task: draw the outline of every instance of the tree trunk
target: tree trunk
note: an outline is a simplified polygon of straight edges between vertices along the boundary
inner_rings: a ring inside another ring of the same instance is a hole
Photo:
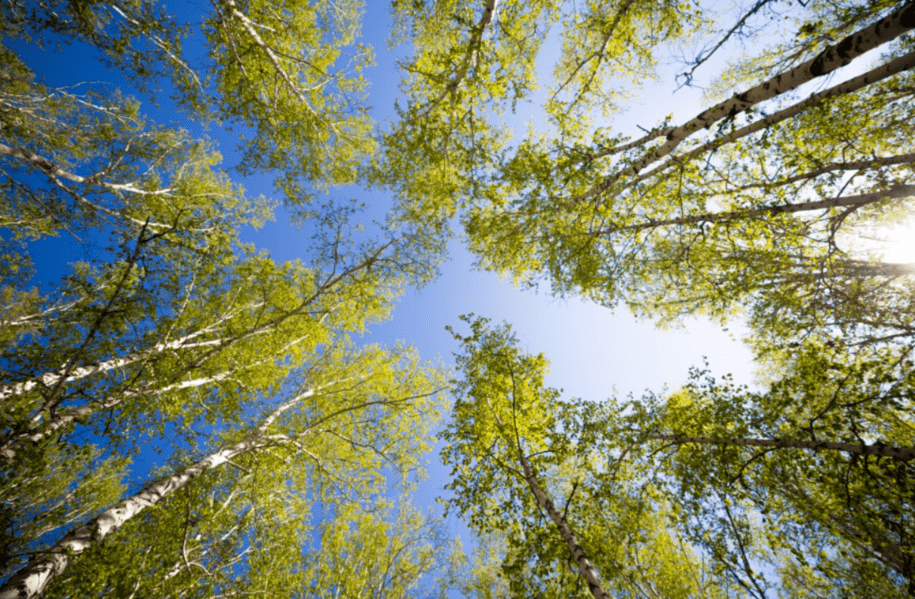
[[[237,456],[283,442],[272,437],[268,440],[265,434],[268,427],[284,412],[315,392],[309,390],[282,404],[260,423],[256,430],[243,441],[214,453],[175,474],[162,478],[97,516],[84,525],[73,530],[49,550],[37,555],[25,566],[0,587],[0,599],[38,599],[52,580],[66,570],[72,558],[91,548],[147,507],[157,504],[205,473],[221,466]]]
[[[126,401],[145,395],[159,395],[172,391],[202,386],[220,381],[232,375],[236,371],[230,370],[210,377],[194,379],[173,384],[160,389],[148,389],[136,391],[126,391],[118,395],[108,397],[100,401],[94,401],[87,404],[59,412],[36,427],[17,435],[0,446],[0,463],[4,462],[8,464],[14,461],[17,454],[21,447],[26,444],[37,444],[48,438],[64,428],[99,411],[115,407]]]
[[[915,448],[887,446],[879,443],[871,445],[840,442],[787,440],[779,439],[729,438],[697,437],[681,435],[651,435],[649,439],[668,441],[678,444],[684,444],[688,443],[699,444],[727,445],[751,447],[796,448],[802,449],[819,450],[828,449],[858,455],[868,455],[893,458],[905,461],[915,458]]]
[[[227,322],[242,310],[253,310],[264,306],[262,301],[237,308],[227,309],[225,314],[206,326],[172,341],[164,343],[158,343],[147,349],[96,363],[74,368],[68,373],[64,383],[69,382],[132,364],[147,357],[163,353],[170,350],[179,350],[212,346],[220,347],[224,344],[231,344],[238,336],[204,341],[190,342],[203,335],[217,331],[219,326]],[[49,387],[56,384],[61,380],[62,372],[66,365],[62,365],[60,369],[34,376],[25,381],[0,385],[0,400],[29,392],[39,386]]]
[[[827,173],[839,171],[855,171],[865,169],[874,169],[885,166],[902,165],[915,163],[915,153],[881,157],[876,157],[854,161],[828,163],[817,167],[810,171],[774,181],[768,181],[746,184],[724,192],[731,193],[753,189],[769,189],[789,185],[793,183],[810,180]]]
[[[899,185],[887,190],[874,192],[852,196],[841,197],[825,200],[780,205],[751,209],[715,213],[711,213],[660,220],[650,220],[646,222],[607,229],[593,233],[595,235],[610,235],[620,232],[646,230],[664,226],[722,222],[748,219],[767,215],[786,214],[809,211],[822,210],[837,207],[862,206],[886,199],[897,199],[915,196],[915,185]]]
[[[585,579],[591,593],[595,599],[611,599],[604,590],[591,564],[565,519],[558,511],[550,499],[540,487],[529,463],[519,448],[519,457],[523,467],[525,477],[540,506],[547,511],[567,545],[582,575]],[[0,599],[7,598],[0,595]]]
[[[653,149],[629,167],[606,179],[575,199],[576,203],[601,194],[623,176],[636,176],[648,166],[671,154],[682,142],[698,130],[710,128],[713,124],[725,118],[732,118],[754,106],[797,88],[806,83],[830,73],[848,64],[857,57],[902,35],[915,27],[915,2],[910,2],[872,25],[843,39],[838,43],[826,49],[817,56],[746,91],[736,95],[704,111],[683,125],[666,130],[666,142]]]
[[[100,401],[94,401],[87,404],[59,412],[42,423],[16,435],[0,445],[0,464],[13,462],[19,449],[26,443],[37,444],[64,428],[99,411],[115,407],[128,400],[145,395],[152,396],[185,389],[199,387],[224,380],[242,370],[251,369],[266,363],[272,358],[251,362],[245,366],[228,370],[206,377],[175,382],[160,388],[148,386],[144,389],[136,391],[125,390],[119,395],[110,396]],[[188,364],[179,372],[174,375],[172,380],[182,377],[200,366],[199,360]],[[297,339],[283,347],[275,356],[282,356],[289,349],[308,337],[307,335]]]
[[[655,168],[636,177],[631,183],[638,183],[683,162],[751,134],[793,117],[820,103],[828,97],[848,94],[915,67],[915,52],[910,52],[872,70],[826,90],[813,94],[806,99],[733,131],[725,136],[713,139],[681,155],[673,157]]]
[[[446,87],[424,112],[427,116],[450,94],[454,94],[466,77],[471,63],[480,45],[484,31],[492,22],[499,0],[486,0],[483,13],[479,21],[474,27],[463,59],[454,76]]]
[[[0,589],[0,599],[33,599],[41,596],[47,585],[68,567],[70,560],[103,540],[110,533],[116,530],[134,516],[147,507],[152,506],[169,496],[206,472],[220,466],[236,456],[258,448],[257,439],[250,439],[215,453],[176,474],[161,479],[67,534],[61,541],[44,553],[39,555],[7,581]]]
[[[189,349],[197,347],[218,346],[229,341],[229,339],[220,339],[181,345],[186,341],[202,333],[197,333],[167,344],[159,344],[146,351],[136,352],[112,359],[74,368],[63,378],[61,371],[47,372],[33,377],[29,380],[0,386],[0,400],[21,395],[40,387],[50,387],[57,384],[62,380],[64,384],[101,373],[125,367],[144,359],[171,349]]]

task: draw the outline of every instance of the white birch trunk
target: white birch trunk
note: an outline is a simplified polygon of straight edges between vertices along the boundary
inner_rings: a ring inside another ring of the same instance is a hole
[[[862,206],[889,199],[901,199],[915,196],[915,185],[898,185],[889,189],[851,196],[837,197],[825,200],[770,206],[760,208],[701,214],[676,218],[654,220],[597,231],[593,235],[609,235],[620,232],[653,229],[658,227],[705,223],[711,223],[750,219],[763,216],[822,210],[840,207]]]
[[[594,569],[565,519],[558,511],[550,499],[540,487],[529,463],[519,448],[519,457],[523,467],[525,477],[533,494],[542,508],[546,510],[566,543],[581,573],[585,580],[594,599],[610,599],[601,584]],[[7,598],[0,596],[1,599]]]
[[[727,144],[772,126],[795,116],[831,97],[836,97],[851,93],[878,82],[906,71],[915,68],[915,51],[897,58],[870,71],[833,87],[814,94],[803,101],[773,113],[760,120],[753,122],[726,135],[709,141],[683,154],[671,157],[667,161],[635,178],[631,183],[637,183],[650,178],[676,165]]]
[[[106,510],[85,524],[69,532],[61,541],[45,552],[37,555],[0,588],[0,599],[38,599],[52,580],[65,571],[72,559],[102,541],[131,518],[150,506],[157,504],[205,473],[221,466],[238,456],[261,448],[291,440],[281,435],[266,436],[267,429],[281,414],[308,397],[314,394],[315,390],[309,390],[282,404],[260,423],[256,430],[243,441],[218,451],[175,474],[162,478],[146,487],[129,498]]]
[[[229,311],[211,324],[201,329],[170,342],[156,344],[148,349],[108,360],[72,369],[66,376],[65,383],[124,367],[155,355],[169,351],[209,347],[214,348],[211,352],[257,334],[262,334],[269,330],[270,326],[261,326],[235,336],[196,342],[191,341],[205,334],[214,332],[220,324],[224,323],[244,309],[253,310],[263,306],[263,301]],[[27,381],[0,385],[0,401],[29,392],[40,386],[49,387],[58,384],[66,367],[65,365],[56,371],[43,373]]]
[[[200,330],[170,342],[166,343],[159,343],[148,349],[88,365],[74,368],[68,373],[63,383],[66,383],[127,366],[143,359],[172,350],[190,349],[204,347],[216,347],[236,341],[238,337],[233,337],[190,343],[193,339],[215,330],[216,325],[220,324],[226,319],[221,319],[215,323]],[[48,387],[58,384],[61,380],[62,372],[67,366],[63,365],[60,369],[35,376],[31,380],[8,384],[0,386],[0,401],[32,391],[40,386]],[[255,304],[252,309],[259,306]]]
[[[28,431],[20,434],[0,445],[0,464],[13,462],[20,447],[27,443],[37,444],[66,427],[99,411],[111,408],[138,397],[146,395],[157,396],[174,391],[204,386],[222,381],[243,370],[251,369],[271,361],[271,358],[250,363],[243,368],[236,368],[207,377],[203,377],[181,381],[159,388],[149,387],[136,391],[125,391],[119,395],[111,396],[99,401],[62,411]],[[309,336],[303,336],[286,345],[276,355],[284,355],[285,351],[307,338]]]
[[[666,140],[623,171],[611,176],[574,200],[575,204],[601,194],[623,176],[636,176],[648,166],[671,154],[682,142],[699,130],[707,129],[720,120],[733,117],[756,105],[781,95],[817,78],[824,76],[848,64],[857,57],[894,39],[915,28],[915,2],[909,2],[886,17],[868,27],[845,38],[838,43],[826,49],[814,58],[704,111],[683,125],[664,131]],[[655,133],[640,141],[644,142],[659,135]],[[609,149],[604,155],[615,152]],[[642,145],[636,141],[633,146]]]
[[[20,447],[26,443],[37,444],[51,436],[61,429],[70,425],[99,411],[115,407],[129,400],[145,395],[160,395],[168,392],[197,387],[221,381],[232,375],[235,371],[229,371],[209,377],[193,379],[169,385],[160,389],[154,389],[138,391],[127,391],[119,395],[106,398],[102,401],[94,402],[64,411],[42,423],[40,427],[19,435],[0,446],[0,460],[10,463],[14,461]]]
[[[793,448],[800,449],[841,451],[848,454],[877,456],[895,458],[905,461],[915,459],[915,448],[890,446],[879,444],[872,445],[841,442],[768,439],[695,437],[680,435],[652,435],[650,439],[669,441],[678,444],[701,444],[724,445],[751,447]]]
[[[45,553],[39,554],[0,588],[0,599],[31,599],[40,597],[47,585],[57,576],[65,571],[72,559],[101,541],[109,534],[146,508],[154,505],[208,471],[218,467],[240,454],[258,448],[258,439],[250,439],[215,453],[174,475],[161,479],[67,534],[63,539]]]

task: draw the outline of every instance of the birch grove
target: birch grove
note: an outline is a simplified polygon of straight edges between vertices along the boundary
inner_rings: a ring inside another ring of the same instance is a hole
[[[320,356],[305,377],[322,382],[320,386],[295,393],[293,397],[278,404],[248,431],[243,429],[227,436],[242,436],[241,440],[224,446],[199,460],[155,481],[66,534],[62,539],[9,578],[0,590],[0,597],[39,597],[54,579],[65,573],[71,560],[98,544],[144,510],[166,500],[202,476],[233,464],[240,458],[275,448],[288,454],[288,459],[314,460],[317,471],[347,470],[353,466],[337,464],[357,460],[364,453],[369,461],[363,467],[390,454],[385,450],[401,442],[394,431],[399,428],[409,436],[403,443],[423,443],[418,422],[404,428],[400,420],[422,414],[426,421],[435,414],[435,381],[417,376],[415,364],[397,363],[404,357],[369,348],[360,354]],[[390,467],[408,469],[412,467],[410,458],[384,457]],[[340,447],[330,455],[322,453],[339,442],[352,444],[348,451]],[[407,368],[411,370],[409,378],[403,373],[383,371],[391,368]],[[312,440],[325,435],[332,436],[331,443]],[[335,375],[343,376],[341,380],[332,380]],[[375,420],[367,427],[366,418]],[[336,484],[332,477],[326,484]]]
[[[319,584],[329,589],[372,588],[381,593],[414,594],[425,576],[445,576],[450,545],[431,520],[418,514],[407,498],[442,410],[443,374],[405,347],[353,347],[348,336],[389,315],[403,286],[428,281],[437,259],[409,229],[380,228],[360,236],[350,235],[359,214],[348,203],[323,204],[306,217],[311,236],[301,260],[282,263],[241,241],[242,231],[271,217],[273,202],[249,196],[238,183],[239,173],[263,172],[271,176],[288,208],[304,210],[327,185],[349,182],[372,147],[358,74],[369,55],[356,44],[359,3],[291,3],[286,14],[272,3],[215,2],[193,31],[157,4],[41,5],[13,2],[1,8],[4,35],[23,44],[67,42],[91,46],[148,96],[166,80],[185,114],[254,130],[234,171],[224,167],[213,143],[147,118],[140,103],[116,85],[93,81],[54,87],[6,45],[0,70],[0,224],[4,229],[0,287],[4,302],[0,325],[0,468],[2,596],[230,596],[260,593],[293,595]],[[62,235],[78,245],[107,235],[107,248],[86,252],[34,287],[29,270],[40,241]],[[355,557],[353,549],[334,540],[341,533],[367,549],[358,559],[365,573],[332,568]],[[182,45],[192,33],[210,49],[206,57],[189,58]],[[312,550],[326,558],[301,568],[303,555]],[[401,488],[401,500],[390,500],[386,477]],[[153,453],[164,453],[165,464],[149,469]],[[273,76],[284,79],[286,90],[274,89]]]
[[[155,0],[97,2],[7,0],[0,10],[0,599],[88,597],[203,599],[252,597],[505,598],[915,597],[915,433],[915,261],[889,259],[881,244],[892,226],[912,220],[915,166],[915,3],[911,0],[741,0],[726,6],[692,0],[391,0],[387,52],[372,45],[378,7],[359,0],[212,0],[189,8]],[[527,353],[513,328],[468,315],[451,332],[458,349],[454,369],[423,361],[406,342],[378,347],[359,336],[393,315],[399,294],[434,282],[449,245],[459,239],[476,258],[475,266],[558,297],[577,297],[667,326],[707,317],[715,325],[744,324],[758,379],[751,389],[696,367],[685,384],[635,398],[567,398],[546,384],[547,355]],[[435,445],[452,474],[439,501],[471,529],[470,558],[438,512],[413,506],[428,453]],[[291,219],[295,260],[281,261],[246,240],[277,213]],[[396,98],[380,107],[370,83]],[[68,62],[64,70],[41,63],[55,56]]]
[[[402,36],[418,48],[406,66],[407,103],[385,139],[378,177],[397,192],[406,215],[419,211],[430,235],[447,231],[446,223],[429,220],[428,213],[457,214],[480,265],[528,286],[547,285],[558,295],[579,295],[611,308],[622,303],[638,315],[668,324],[699,313],[721,321],[746,311],[762,334],[784,337],[771,305],[792,306],[792,317],[806,334],[819,327],[817,319],[825,308],[836,316],[834,330],[861,342],[910,331],[908,317],[881,327],[881,317],[866,318],[865,300],[851,307],[843,297],[870,283],[846,274],[843,284],[824,285],[876,230],[910,209],[911,159],[911,104],[909,95],[913,58],[906,42],[914,24],[912,3],[818,3],[782,9],[767,1],[735,8],[735,15],[716,15],[714,9],[675,3],[579,5],[499,2],[492,24],[460,13],[472,29],[464,30],[457,21],[434,26],[404,3],[396,7]],[[660,73],[655,64],[687,64],[683,81],[707,83],[707,108],[636,125],[621,115],[635,89]],[[559,33],[553,85],[545,100],[535,99],[537,78],[532,68],[547,30]],[[824,277],[798,289],[793,300],[772,292],[769,282],[800,257]],[[469,44],[485,49],[456,89],[440,75],[439,60],[463,56]],[[504,124],[518,105],[543,117],[550,127],[525,132]],[[711,64],[739,39],[747,42],[747,55],[716,74]],[[893,281],[894,297],[910,297],[908,282]],[[804,310],[801,297],[815,295],[814,309]],[[455,11],[445,3],[436,4],[444,15]],[[694,64],[682,56],[694,49]],[[407,163],[418,151],[424,159]]]
[[[454,417],[448,428],[443,458],[452,468],[450,508],[466,516],[477,533],[500,542],[502,565],[488,565],[506,577],[513,592],[571,593],[575,596],[658,595],[763,597],[772,592],[790,595],[814,587],[823,592],[873,592],[880,597],[901,596],[911,590],[911,488],[902,482],[912,476],[911,361],[898,362],[899,354],[887,349],[867,361],[834,348],[809,346],[785,358],[785,374],[757,393],[696,369],[687,385],[674,392],[624,401],[567,400],[542,382],[549,363],[544,356],[522,353],[517,337],[507,325],[491,327],[485,319],[465,318],[471,334],[455,334],[461,345]]]

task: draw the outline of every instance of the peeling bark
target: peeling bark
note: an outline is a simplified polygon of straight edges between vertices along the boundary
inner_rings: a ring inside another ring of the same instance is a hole
[[[525,478],[539,505],[548,512],[558,531],[565,541],[581,573],[585,580],[594,599],[611,599],[604,589],[594,569],[565,519],[558,511],[555,506],[539,485],[530,463],[519,449],[519,458],[522,464]],[[7,598],[0,595],[0,599]]]
[[[826,90],[811,95],[807,99],[736,130],[722,137],[714,139],[691,150],[684,154],[672,157],[657,167],[636,177],[631,183],[638,183],[697,156],[767,128],[795,116],[828,98],[852,93],[865,87],[905,71],[915,68],[915,51],[897,58],[870,71]]]
[[[16,396],[21,395],[40,387],[50,387],[57,384],[62,380],[65,384],[97,374],[124,367],[161,352],[174,349],[187,349],[197,347],[218,346],[231,340],[221,339],[188,344],[183,343],[207,331],[200,331],[176,341],[165,344],[158,344],[147,351],[128,354],[124,356],[72,369],[64,379],[60,371],[44,373],[26,381],[0,386],[0,401]]]

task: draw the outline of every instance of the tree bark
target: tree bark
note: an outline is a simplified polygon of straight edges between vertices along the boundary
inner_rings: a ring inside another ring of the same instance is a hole
[[[467,75],[471,62],[476,51],[482,40],[483,33],[492,21],[498,4],[498,0],[486,0],[483,14],[478,22],[474,27],[463,59],[454,76],[443,91],[439,95],[427,108],[424,112],[425,116],[430,113],[450,94],[454,94]]]
[[[131,184],[121,184],[104,181],[98,178],[98,173],[87,178],[64,170],[51,160],[25,149],[11,147],[0,143],[0,156],[4,156],[30,162],[49,177],[56,179],[62,178],[74,182],[84,184],[93,183],[109,189],[144,195],[170,195],[173,189],[167,188],[152,190],[146,190],[138,188]]]
[[[115,407],[129,400],[146,395],[159,395],[172,391],[202,386],[222,380],[231,375],[234,371],[227,371],[211,377],[195,379],[173,384],[160,389],[151,389],[136,391],[126,391],[120,394],[63,411],[45,421],[39,426],[17,435],[0,446],[0,460],[8,464],[13,462],[22,446],[29,444],[37,444],[53,435],[58,431],[72,424],[97,412]]]
[[[582,575],[585,579],[591,593],[595,599],[610,599],[601,584],[594,569],[565,519],[558,511],[555,506],[539,485],[534,474],[532,467],[519,448],[519,457],[523,467],[524,475],[532,492],[536,498],[540,506],[547,511],[554,524],[566,543]],[[0,599],[7,598],[0,595]]]
[[[183,343],[207,331],[200,331],[170,343],[164,344],[158,344],[146,351],[137,352],[91,364],[74,368],[64,378],[60,371],[48,372],[35,376],[28,380],[0,386],[0,401],[27,393],[39,387],[50,387],[57,384],[62,380],[65,384],[97,374],[124,367],[156,354],[169,350],[185,349],[218,345],[231,341],[231,339],[220,339],[186,344]]]
[[[857,57],[894,39],[915,28],[915,2],[909,2],[889,15],[868,27],[849,36],[826,49],[817,56],[750,89],[718,104],[704,111],[683,125],[666,130],[666,142],[653,149],[627,168],[606,179],[575,199],[576,203],[601,194],[623,176],[636,176],[648,166],[671,154],[681,143],[697,131],[710,128],[715,123],[725,118],[732,118],[754,106],[797,88],[810,81],[828,74],[848,64]]]
[[[826,90],[813,94],[806,99],[738,129],[722,137],[711,140],[695,148],[684,154],[672,157],[657,167],[636,177],[632,182],[637,183],[647,179],[683,162],[724,145],[793,117],[820,103],[828,97],[848,94],[915,67],[915,51],[895,59],[870,71]]]
[[[872,192],[853,196],[840,197],[824,200],[791,204],[784,204],[759,208],[715,213],[710,213],[669,219],[651,220],[641,223],[606,229],[591,234],[598,235],[611,235],[615,233],[629,231],[637,231],[665,226],[701,223],[712,223],[748,219],[762,216],[820,210],[838,207],[861,206],[877,202],[886,199],[897,199],[915,196],[915,185],[898,185],[888,190]]]
[[[162,501],[205,473],[221,466],[240,455],[283,442],[273,437],[267,438],[266,431],[281,414],[308,397],[314,394],[315,390],[309,390],[282,404],[260,423],[256,430],[243,441],[214,453],[175,474],[162,478],[125,500],[110,508],[83,525],[71,531],[60,541],[50,549],[34,558],[0,587],[0,599],[38,599],[52,580],[66,570],[72,558],[91,548],[143,510]]]
[[[211,376],[175,382],[159,388],[149,386],[137,391],[125,390],[119,395],[113,395],[99,401],[93,401],[84,405],[60,411],[55,415],[26,431],[22,432],[0,445],[0,465],[12,463],[21,447],[27,444],[38,444],[62,429],[97,412],[115,407],[125,402],[145,395],[150,396],[162,395],[169,392],[198,387],[219,382],[228,378],[239,371],[254,368],[271,360],[269,359],[255,361],[245,366],[224,371]],[[193,361],[173,376],[172,380],[182,377],[200,366],[201,361]],[[281,357],[286,351],[308,337],[304,336],[283,347],[276,355]]]
[[[137,391],[126,390],[119,395],[112,395],[100,401],[94,401],[81,406],[60,411],[40,424],[11,438],[0,446],[0,466],[4,462],[11,463],[22,446],[28,443],[35,444],[40,443],[58,431],[97,412],[118,406],[126,401],[145,395],[152,396],[217,383],[242,370],[247,370],[269,362],[272,358],[246,364],[244,367],[234,368],[206,377],[174,382],[163,387],[155,388],[149,385]],[[182,377],[201,365],[199,361],[193,361],[176,373],[171,380]],[[308,337],[307,335],[287,344],[274,355],[282,356],[286,350],[296,345]]]
[[[800,449],[841,451],[850,454],[889,457],[905,461],[915,459],[915,448],[889,446],[878,443],[871,445],[841,442],[788,440],[777,439],[731,438],[699,437],[680,435],[651,435],[649,439],[668,441],[678,444],[699,444],[728,445],[748,447],[798,448]]]
[[[57,576],[64,572],[73,558],[100,542],[109,534],[147,507],[152,506],[169,496],[206,472],[218,467],[239,455],[258,448],[257,440],[248,440],[215,453],[174,475],[161,479],[67,534],[63,539],[45,553],[38,556],[0,587],[0,599],[31,599],[40,597],[48,584]]]

